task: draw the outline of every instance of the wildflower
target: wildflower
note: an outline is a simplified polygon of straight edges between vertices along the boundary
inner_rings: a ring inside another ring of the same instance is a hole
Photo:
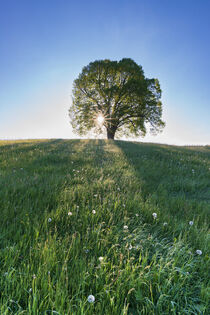
[[[198,255],[202,255],[202,251],[200,250],[196,250],[196,254]]]
[[[193,225],[193,221],[189,221],[189,225],[192,226]]]
[[[48,220],[49,224],[52,220],[50,217]]]
[[[126,225],[124,225],[123,229],[126,230],[128,230],[128,226]]]
[[[139,217],[139,214],[136,213],[136,215],[135,213],[136,217]]]
[[[100,263],[101,262],[105,259],[101,256],[99,258]]]
[[[129,247],[129,251],[130,250],[133,248],[131,244]]]
[[[95,301],[95,297],[93,295],[89,295],[88,298],[88,302],[90,303],[94,303]]]
[[[96,214],[96,211],[94,210],[91,211],[93,212],[91,213]]]
[[[152,215],[155,220],[157,217],[157,213],[153,213]]]
[[[165,226],[169,223],[165,222],[164,221],[163,226]]]
[[[72,216],[72,212],[68,212],[68,216]]]
[[[118,186],[117,190],[120,191],[120,188]]]

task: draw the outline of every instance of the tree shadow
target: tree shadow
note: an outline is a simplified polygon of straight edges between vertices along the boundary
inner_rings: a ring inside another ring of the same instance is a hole
[[[171,197],[178,197],[194,201],[210,203],[210,174],[209,170],[210,162],[210,151],[208,146],[204,147],[181,147],[156,144],[121,141],[115,141],[115,144],[121,149],[128,161],[135,171],[135,175],[140,179],[142,184],[141,189],[141,193],[144,200],[154,194],[159,194],[163,193]]]
[[[61,202],[60,197],[65,189],[71,185],[77,184],[77,177],[73,178],[73,169],[78,169],[86,166],[82,153],[88,143],[80,140],[67,140],[55,139],[57,140],[33,141],[23,141],[16,143],[10,143],[0,146],[0,209],[1,213],[0,220],[0,226],[7,227],[7,231],[2,235],[1,247],[8,243],[12,243],[16,242],[16,235],[13,231],[18,231],[18,237],[26,234],[26,230],[30,227],[32,235],[37,226],[33,224],[40,224],[41,227],[44,221],[57,209]]]

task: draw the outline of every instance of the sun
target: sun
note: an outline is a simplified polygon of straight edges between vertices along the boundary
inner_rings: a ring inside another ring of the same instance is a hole
[[[102,126],[104,124],[105,118],[101,113],[97,115],[99,116],[96,117],[96,121],[99,126]]]

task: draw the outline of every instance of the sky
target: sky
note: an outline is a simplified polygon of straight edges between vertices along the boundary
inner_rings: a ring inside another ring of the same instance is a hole
[[[178,0],[174,1],[166,0],[90,0],[86,1],[56,0],[0,0],[0,139],[59,138],[77,138],[71,128],[68,110],[71,104],[72,84],[84,67],[93,61],[101,59],[119,60],[123,58],[131,58],[138,64],[142,66],[146,77],[151,78],[158,78],[162,89],[163,119],[167,124],[162,133],[156,136],[149,135],[134,140],[141,141],[183,145],[210,145],[210,0]]]

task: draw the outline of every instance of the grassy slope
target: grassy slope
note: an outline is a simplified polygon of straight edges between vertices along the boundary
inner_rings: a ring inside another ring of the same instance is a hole
[[[179,147],[116,141],[45,140],[45,141],[0,142],[0,314],[95,314],[99,315],[140,314],[208,314],[208,301],[209,297],[208,284],[209,260],[208,225],[210,206],[210,147]],[[86,300],[89,294],[95,295],[95,303],[91,304]],[[201,257],[195,253],[198,249],[203,251]],[[153,220],[153,212],[157,213],[157,219]],[[189,225],[189,221],[194,221],[193,227]],[[102,255],[103,261],[98,260]],[[123,229],[126,224],[128,229]]]

